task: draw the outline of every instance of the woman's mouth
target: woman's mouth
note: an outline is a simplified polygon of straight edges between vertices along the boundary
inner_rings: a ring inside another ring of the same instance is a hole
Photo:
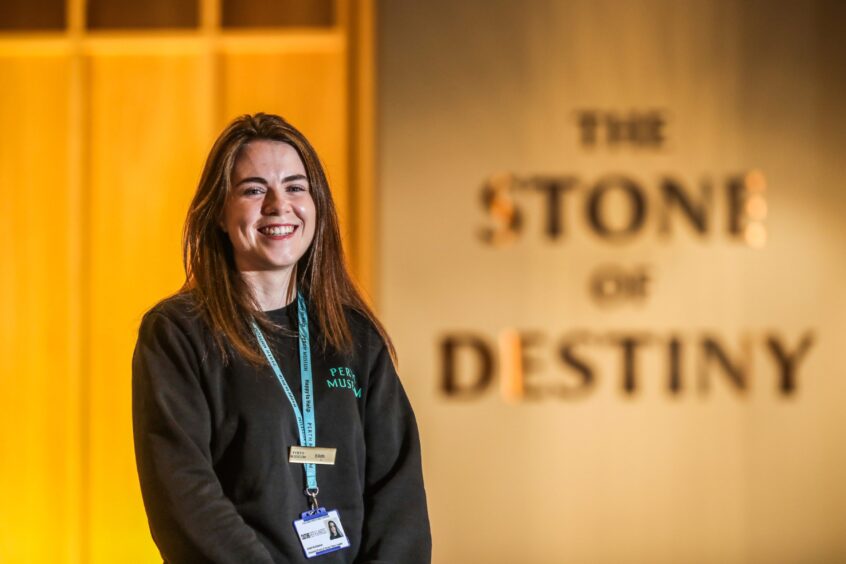
[[[274,238],[283,238],[293,234],[297,227],[297,226],[288,224],[288,225],[278,225],[269,225],[258,228],[259,232],[266,236]]]

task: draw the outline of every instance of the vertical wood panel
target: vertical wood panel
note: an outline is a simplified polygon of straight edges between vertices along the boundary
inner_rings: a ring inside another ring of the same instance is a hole
[[[356,10],[351,10],[346,5],[343,10],[348,20],[348,61],[350,77],[350,136],[347,144],[350,157],[350,203],[352,231],[353,236],[350,263],[362,288],[373,301],[377,297],[375,244],[377,239],[376,186],[375,154],[376,148],[376,121],[375,117],[376,99],[375,82],[376,78],[375,9],[373,0],[361,0],[356,3]]]
[[[342,231],[346,246],[349,239],[349,188],[347,151],[348,135],[348,109],[345,53],[339,42],[339,46],[316,52],[300,51],[273,53],[225,53],[222,58],[222,82],[221,86],[223,115],[220,126],[239,114],[261,111],[281,115],[304,133],[316,149],[325,167],[341,221]]]
[[[73,209],[68,190],[68,162],[69,108],[66,96],[70,75],[67,57],[0,57],[0,120],[4,130],[0,140],[0,237],[6,250],[0,273],[0,464],[0,562],[74,562],[78,533],[79,491],[78,487],[80,426],[78,406],[79,370],[70,346],[79,321],[72,318],[72,303],[79,298],[71,294],[74,268],[71,263],[73,238],[68,235]]]
[[[165,56],[94,56],[90,63],[91,229],[91,334],[90,415],[89,422],[90,452],[91,562],[152,562],[158,557],[149,535],[138,486],[132,445],[130,368],[132,352],[142,314],[158,300],[178,289],[183,279],[180,250],[181,226],[209,144],[210,90],[202,56],[173,54]]]

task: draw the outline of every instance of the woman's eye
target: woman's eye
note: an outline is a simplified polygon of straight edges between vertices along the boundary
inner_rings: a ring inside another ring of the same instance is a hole
[[[262,189],[258,187],[249,187],[244,190],[244,194],[247,195],[255,195],[263,193]]]
[[[286,189],[289,191],[299,192],[300,191],[307,191],[307,187],[300,185],[291,185]]]

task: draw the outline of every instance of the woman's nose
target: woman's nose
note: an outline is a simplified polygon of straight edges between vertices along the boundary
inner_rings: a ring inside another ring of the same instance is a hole
[[[262,207],[262,213],[265,215],[282,215],[285,211],[291,207],[291,203],[284,193],[280,193],[272,189],[270,189],[266,192]]]

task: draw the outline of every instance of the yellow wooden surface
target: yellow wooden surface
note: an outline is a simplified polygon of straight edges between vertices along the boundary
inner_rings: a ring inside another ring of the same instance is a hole
[[[350,95],[348,99],[352,101],[349,122],[351,126],[349,146],[350,164],[350,211],[353,236],[350,247],[350,262],[360,286],[370,300],[378,306],[376,300],[378,296],[375,247],[378,236],[377,230],[376,135],[376,75],[375,6],[373,0],[361,0],[356,3],[356,10],[347,12],[350,41],[348,57],[350,73]]]
[[[148,532],[137,480],[132,442],[130,368],[132,354],[142,314],[159,300],[178,289],[183,279],[180,249],[181,227],[210,142],[210,85],[201,58],[189,55],[149,56],[91,56],[88,73],[90,95],[89,230],[90,354],[88,435],[90,448],[88,468],[90,523],[90,562],[153,562],[157,556]]]
[[[348,112],[346,62],[342,42],[323,44],[321,49],[305,51],[292,48],[285,53],[247,52],[231,49],[221,55],[220,79],[221,105],[220,126],[239,114],[261,111],[280,114],[303,132],[320,155],[327,173],[341,221],[342,231],[346,242],[350,235],[349,225],[348,130]]]
[[[216,134],[234,115],[259,111],[282,114],[305,133],[323,159],[338,207],[347,250],[356,245],[361,202],[353,208],[350,192],[359,183],[351,166],[353,135],[349,40],[343,25],[331,30],[224,34],[215,25],[215,0],[205,0],[202,34],[120,33],[89,35],[80,24],[81,3],[71,2],[71,30],[66,36],[0,36],[0,191],[0,235],[10,253],[0,272],[0,563],[124,563],[161,561],[149,534],[137,481],[131,431],[131,356],[142,314],[160,299],[177,290],[184,277],[180,260],[181,227],[206,155]]]
[[[70,229],[74,207],[68,187],[69,104],[66,94],[71,71],[67,57],[0,57],[0,121],[4,132],[0,137],[0,238],[5,252],[0,272],[0,562],[77,562],[80,528],[80,468],[79,403],[80,375],[73,345],[78,340],[78,319],[73,317],[78,296],[73,294],[75,240]]]

